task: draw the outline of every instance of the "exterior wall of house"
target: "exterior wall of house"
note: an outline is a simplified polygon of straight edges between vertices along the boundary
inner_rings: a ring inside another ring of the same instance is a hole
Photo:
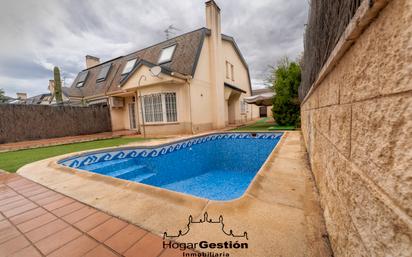
[[[230,42],[222,40],[222,53],[223,69],[219,73],[223,81],[246,91],[247,93],[242,93],[226,87],[224,89],[224,106],[222,111],[224,115],[225,125],[229,125],[229,118],[234,112],[234,124],[240,124],[259,118],[259,110],[258,106],[252,105],[247,105],[247,113],[240,113],[241,103],[243,97],[250,96],[249,80],[246,67],[245,67],[233,46]],[[213,94],[211,78],[210,74],[209,41],[205,39],[201,52],[195,75],[191,82],[190,87],[193,127],[194,132],[209,130],[214,128],[213,121],[214,112],[212,106],[217,100]],[[226,61],[229,61],[234,67],[234,80],[226,79]]]
[[[176,92],[177,121],[178,122],[168,122],[153,124],[145,123],[145,133],[148,135],[176,134],[184,134],[191,133],[190,108],[188,89],[188,84],[168,84],[164,85],[150,86],[142,88],[140,92],[141,96],[148,95],[156,93],[161,93]],[[139,120],[141,120],[142,114],[139,104]]]
[[[212,95],[210,75],[209,48],[209,43],[206,39],[203,44],[199,59],[194,77],[191,81],[190,89],[192,112],[193,130],[196,134],[196,132],[204,131],[213,129],[213,110],[211,107],[213,103],[212,99],[213,95]]]
[[[175,92],[176,94],[177,122],[147,123],[144,124],[145,130],[144,132],[148,135],[177,134],[184,134],[191,133],[191,125],[189,87],[185,80],[172,77],[163,73],[159,77],[155,77],[150,73],[150,68],[146,66],[142,66],[137,70],[119,90],[124,91],[119,93],[118,97],[124,97],[125,100],[123,108],[111,108],[112,122],[113,130],[130,129],[129,107],[128,105],[136,95],[138,89],[140,96],[151,95],[149,94]],[[142,124],[143,114],[141,108],[140,99],[137,99],[136,106],[136,122],[137,126],[136,130],[143,132]]]
[[[247,92],[246,94],[244,93],[240,94],[240,97],[235,96],[235,99],[230,101],[233,106],[225,105],[228,107],[232,107],[235,112],[235,124],[244,123],[250,121],[259,117],[259,112],[257,106],[248,104],[245,113],[240,112],[240,107],[244,97],[251,96],[251,92],[250,90],[248,72],[232,43],[223,39],[222,45],[223,50],[222,52],[224,65],[223,74],[221,74],[224,78],[224,82],[237,87]],[[227,77],[226,74],[226,61],[233,65],[234,75]],[[226,124],[229,123],[228,120],[229,115],[226,115]],[[229,99],[225,101],[229,101]]]
[[[407,0],[393,0],[386,6],[363,32],[326,77],[306,100],[301,107],[302,129],[312,168],[320,193],[326,224],[335,256],[410,256],[412,249],[412,203],[412,188],[411,184],[412,174],[412,61],[411,39],[412,29],[412,2]]]
[[[124,99],[124,103],[123,107],[119,108],[115,108],[111,107],[110,110],[111,119],[112,125],[112,129],[113,131],[124,130],[128,130],[132,128],[130,128],[129,111],[128,104],[132,102],[133,100],[133,96],[129,95],[131,96],[125,96]]]

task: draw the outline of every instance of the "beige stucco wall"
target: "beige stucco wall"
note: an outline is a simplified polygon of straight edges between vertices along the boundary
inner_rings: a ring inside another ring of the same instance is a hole
[[[233,85],[241,89],[246,91],[248,93],[243,93],[237,99],[234,104],[236,112],[236,123],[243,123],[259,117],[259,112],[257,106],[247,104],[247,113],[240,113],[240,103],[244,97],[251,96],[249,80],[247,69],[243,63],[240,57],[237,53],[233,44],[229,41],[223,40],[222,48],[223,50],[223,58],[224,64],[228,61],[230,63],[234,66],[234,73],[233,80],[226,77],[226,66],[227,65],[223,65],[224,69],[223,71],[224,81],[229,84]]]
[[[193,128],[194,132],[198,132],[207,130],[211,130],[213,127],[213,110],[211,107],[213,103],[212,98],[210,75],[209,56],[209,44],[207,40],[205,40],[202,47],[195,74],[190,84],[190,89],[192,112]]]
[[[240,102],[243,98],[250,95],[249,79],[247,74],[247,70],[237,53],[232,43],[228,41],[222,40],[222,65],[223,69],[218,72],[218,76],[221,76],[223,81],[246,91],[247,93],[243,93],[238,97],[238,92],[228,88],[224,88],[224,97],[225,95],[223,109],[218,111],[224,113],[225,119],[225,124],[229,125],[229,108],[235,117],[234,119],[236,124],[244,123],[251,120],[259,117],[259,110],[257,106],[251,105],[247,105],[247,113],[240,114]],[[211,107],[215,102],[210,76],[210,63],[209,53],[210,49],[208,40],[205,40],[203,45],[195,74],[190,84],[190,90],[192,105],[192,110],[193,128],[194,132],[213,129],[213,115],[215,115]],[[226,79],[226,60],[234,65],[234,80]]]
[[[133,96],[129,95],[131,96],[124,96],[124,106],[119,108],[115,108],[111,107],[110,110],[112,129],[114,131],[130,129],[129,112],[128,104],[132,102],[133,100]]]
[[[154,124],[145,123],[146,133],[149,135],[174,134],[191,133],[190,121],[190,107],[188,91],[188,84],[162,84],[162,85],[143,87],[140,92],[142,96],[156,93],[160,93],[175,92],[176,94],[177,120],[177,122],[170,123]],[[142,116],[139,105],[139,112],[141,118]]]
[[[180,134],[191,133],[191,123],[189,95],[189,85],[182,79],[176,78],[163,73],[157,77],[153,77],[148,66],[141,66],[128,80],[119,90],[126,91],[117,93],[117,97],[124,97],[125,103],[123,108],[111,108],[112,122],[113,130],[130,129],[129,114],[129,110],[128,103],[132,102],[132,97],[136,95],[138,88],[141,96],[157,93],[176,92],[177,118],[177,122],[169,123],[145,123],[145,132],[147,135]],[[142,127],[142,114],[140,102],[136,102],[136,120],[137,126],[136,130],[143,132]],[[145,77],[139,82],[139,80],[143,74]]]
[[[313,172],[319,189],[327,227],[335,256],[412,256],[412,250],[412,70],[412,2],[407,0],[392,0],[382,11],[345,54],[325,79],[301,107],[302,127]]]

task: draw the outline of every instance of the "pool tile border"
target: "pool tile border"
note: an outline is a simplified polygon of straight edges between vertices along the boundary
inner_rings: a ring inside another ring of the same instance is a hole
[[[218,133],[213,133],[209,134],[176,141],[152,147],[121,147],[114,149],[94,151],[84,153],[59,160],[58,163],[71,168],[78,168],[85,165],[88,165],[100,162],[129,158],[136,158],[141,157],[145,158],[150,157],[154,157],[181,150],[195,145],[217,140],[222,139],[248,139],[252,138],[259,139],[273,139],[280,138],[283,133],[281,132],[222,132]]]

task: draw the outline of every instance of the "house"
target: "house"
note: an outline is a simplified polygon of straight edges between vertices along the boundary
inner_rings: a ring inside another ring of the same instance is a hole
[[[9,101],[9,103],[16,104],[42,105],[56,105],[57,103],[54,94],[54,80],[49,80],[49,84],[48,87],[49,93],[44,93],[30,97],[27,97],[27,93],[17,93],[16,97],[17,98],[12,100],[14,101]],[[63,104],[68,105],[82,105],[82,103],[81,102],[76,100],[77,99],[70,99],[63,91],[62,94]]]
[[[86,56],[86,69],[79,73],[70,88],[63,88],[63,92],[72,100],[82,101],[88,104],[109,104],[113,131],[128,129],[148,134],[163,134],[194,133],[207,130],[223,128],[231,124],[241,124],[259,117],[259,111],[256,106],[248,105],[243,99],[251,94],[251,85],[248,66],[239,49],[233,37],[221,34],[220,9],[215,2],[211,0],[206,2],[206,27],[195,30],[126,55],[101,63],[99,59],[90,55]]]
[[[53,98],[51,93],[42,93],[44,94],[35,95],[37,96],[30,97],[25,100],[25,104],[33,104],[50,105],[52,102]]]

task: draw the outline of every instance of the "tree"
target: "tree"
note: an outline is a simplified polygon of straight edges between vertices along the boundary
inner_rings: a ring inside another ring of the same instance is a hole
[[[6,102],[7,98],[5,95],[5,91],[4,90],[0,88],[0,103],[2,103]]]
[[[275,92],[275,96],[273,102],[273,106],[272,110],[275,121],[278,125],[284,126],[288,126],[292,125],[296,127],[300,127],[300,105],[298,97],[298,88],[300,84],[301,78],[301,70],[299,64],[295,62],[290,62],[287,58],[283,58],[278,64],[273,73],[273,87]]]
[[[60,75],[60,71],[58,67],[56,65],[54,68],[54,93],[56,100],[57,104],[62,104],[63,102],[62,93],[61,80]]]

